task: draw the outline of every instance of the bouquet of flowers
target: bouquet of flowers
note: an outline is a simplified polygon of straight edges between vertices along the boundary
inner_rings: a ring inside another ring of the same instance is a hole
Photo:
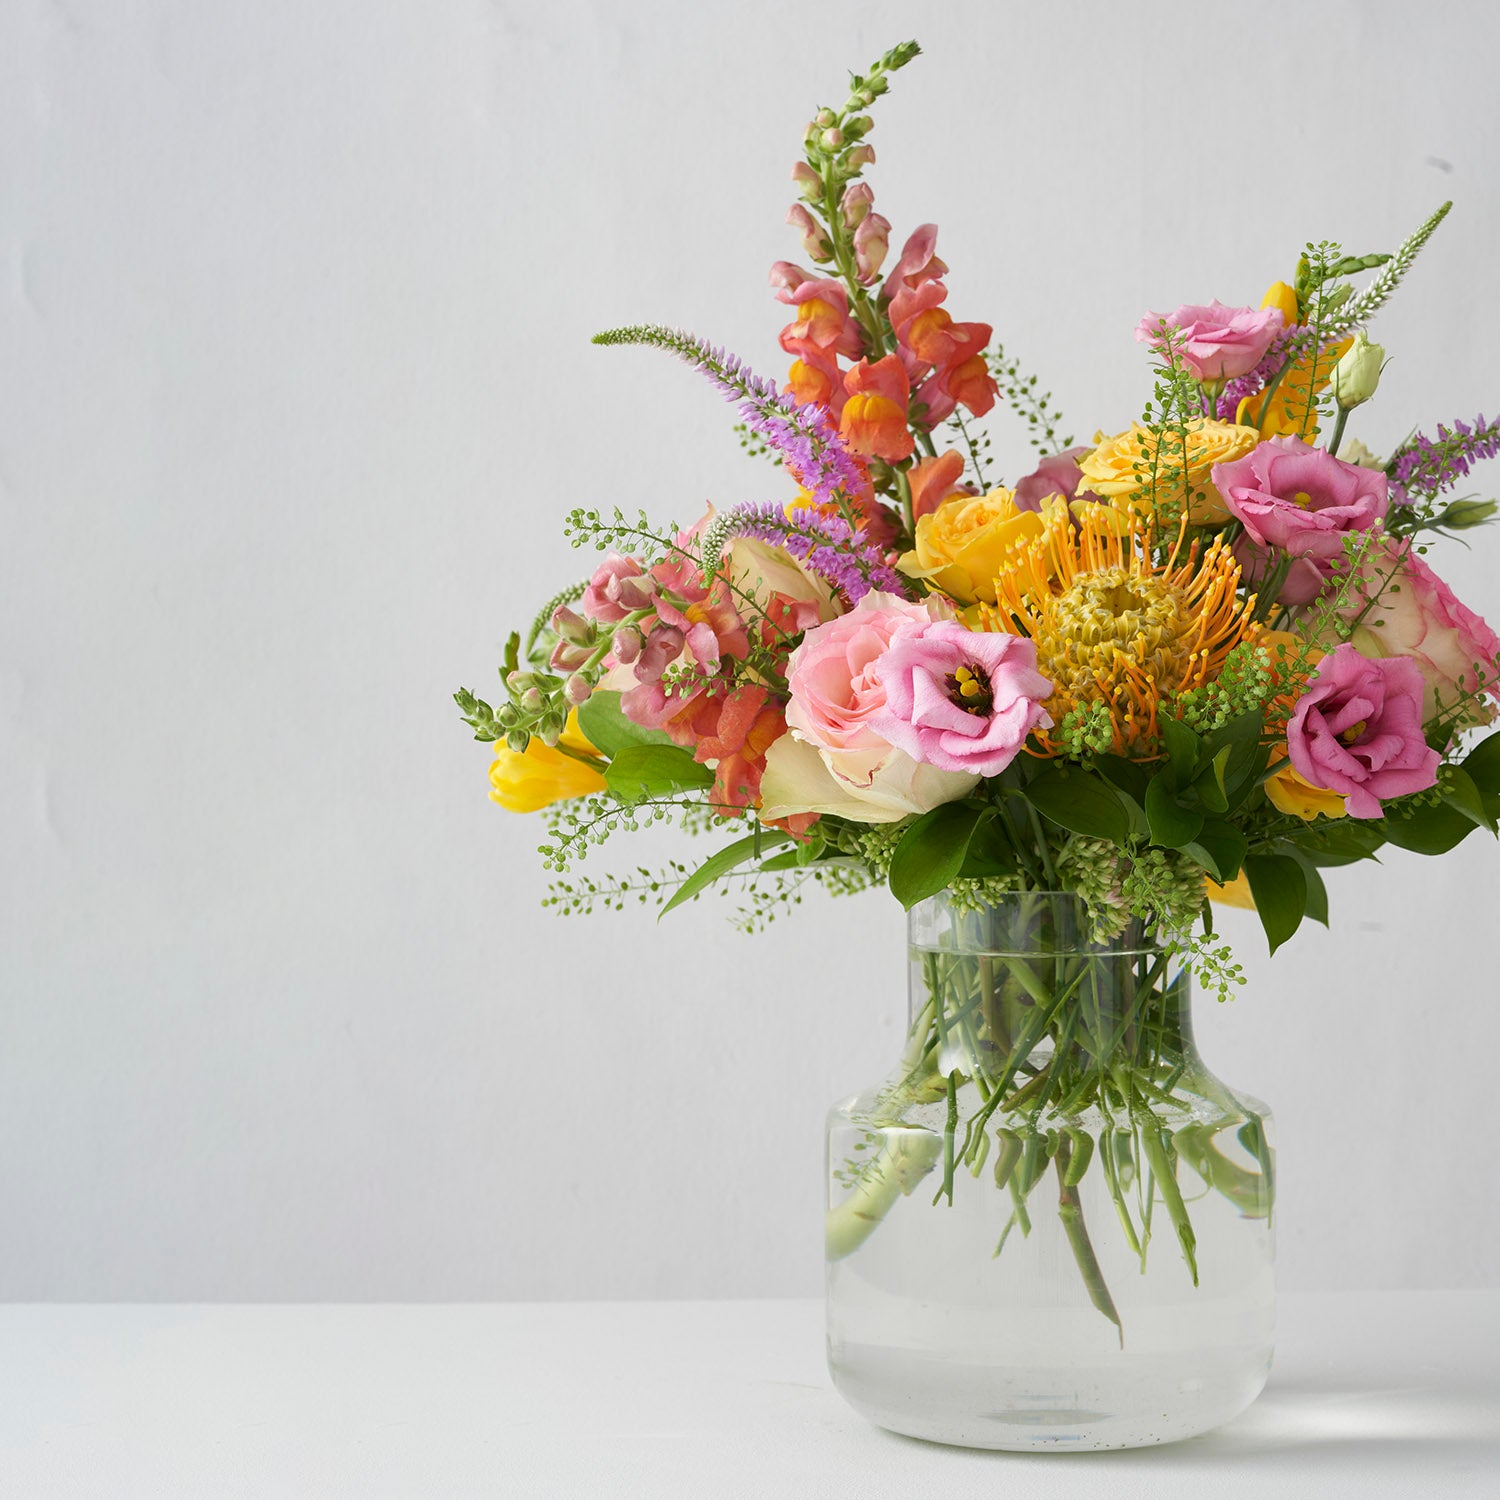
[[[456,700],[479,740],[495,742],[491,795],[508,810],[546,810],[550,903],[569,913],[641,899],[671,910],[718,883],[746,891],[745,923],[757,928],[812,881],[841,894],[885,884],[906,909],[935,896],[972,913],[1025,893],[1071,892],[1085,904],[1096,946],[1145,931],[1222,996],[1241,976],[1213,927],[1213,900],[1255,906],[1273,950],[1328,909],[1323,870],[1372,857],[1385,844],[1436,856],[1500,818],[1500,735],[1472,740],[1496,716],[1500,640],[1426,561],[1429,540],[1489,521],[1496,504],[1449,493],[1500,441],[1500,423],[1454,422],[1378,458],[1345,431],[1350,413],[1376,395],[1385,353],[1365,332],[1449,210],[1446,203],[1392,254],[1349,254],[1332,242],[1309,243],[1256,307],[1210,303],[1145,314],[1134,334],[1150,360],[1151,394],[1138,421],[1074,446],[1048,397],[980,322],[957,319],[932,223],[897,239],[873,202],[870,110],[918,46],[895,47],[807,126],[789,218],[803,257],[770,268],[790,370],[778,382],[688,332],[647,324],[600,333],[598,345],[651,345],[692,365],[735,406],[744,447],[768,463],[764,499],[675,524],[584,507],[565,522],[573,544],[605,553],[588,577],[556,595],[506,649],[498,707],[462,690]],[[940,1166],[950,1201],[956,1164],[978,1170],[997,1119],[1005,1179],[1022,1226],[1038,1162],[1055,1161],[1066,1198],[1093,1160],[1128,1217],[1126,1160],[1066,1123],[1173,1095],[1184,1069],[1180,1046],[1139,1023],[1168,982],[1161,966],[1130,965],[1107,1005],[1071,1006],[1081,972],[932,951],[902,1077],[870,1108],[878,1124],[930,1106],[940,1122],[923,1143],[903,1135],[849,1171],[846,1211],[829,1216],[830,1253],[847,1255],[913,1181]],[[1186,1134],[1138,1138],[1131,1159],[1165,1185],[1182,1155],[1245,1213],[1269,1213],[1270,1158],[1250,1118],[1237,1166]],[[573,864],[608,836],[668,820],[725,838],[706,859],[618,879],[570,877]],[[1001,481],[982,422],[1002,400],[1025,418],[1040,459],[1010,485]],[[1097,1305],[1114,1317],[1085,1243],[1075,1247]],[[1189,1262],[1193,1237],[1180,1194],[1166,1201]],[[1136,1041],[1128,1068],[1117,1066],[1120,1036]]]

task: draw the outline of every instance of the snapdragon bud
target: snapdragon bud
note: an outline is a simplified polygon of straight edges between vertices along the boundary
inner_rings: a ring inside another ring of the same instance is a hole
[[[541,711],[544,705],[544,700],[541,693],[535,686],[526,690],[519,700],[521,708],[533,714]]]
[[[845,226],[851,230],[856,229],[871,209],[873,202],[873,190],[867,183],[857,182],[849,184],[842,196],[840,206]]]
[[[874,164],[876,157],[873,147],[866,143],[861,143],[850,150],[844,159],[845,168],[852,172],[857,172],[866,166]]]
[[[549,663],[554,672],[563,673],[571,673],[587,666],[593,653],[588,645],[574,643],[566,640],[560,640],[552,652]]]
[[[1347,411],[1369,400],[1377,390],[1386,351],[1384,347],[1370,342],[1361,329],[1355,334],[1353,343],[1334,368],[1332,383],[1336,399],[1341,409]]]
[[[530,736],[528,732],[523,730],[513,730],[506,735],[506,745],[509,750],[517,754],[524,754],[530,742]]]
[[[825,129],[834,125],[837,117],[831,109],[825,107],[818,112],[813,123],[817,127]]]
[[[538,736],[547,747],[555,747],[560,739],[564,728],[564,720],[559,715],[553,714],[544,719],[538,730]]]
[[[639,657],[643,644],[643,639],[639,631],[631,627],[624,627],[616,631],[612,639],[612,649],[618,662],[627,665],[633,662]]]
[[[826,262],[832,258],[832,248],[826,234],[803,205],[797,203],[788,211],[786,222],[797,230],[802,238],[804,251],[813,261]]]
[[[564,695],[568,703],[574,707],[580,706],[588,700],[593,690],[592,684],[583,675],[575,673],[567,681],[564,688]]]
[[[872,117],[868,115],[860,115],[845,122],[845,130],[850,136],[855,138],[867,134],[873,127],[874,122]]]
[[[820,174],[806,162],[800,161],[794,165],[791,173],[792,179],[800,188],[803,199],[810,202],[820,200],[823,194],[823,183]]]
[[[824,130],[821,136],[820,143],[824,149],[831,152],[836,151],[844,144],[846,138],[843,131],[837,128]]]
[[[593,628],[590,622],[566,606],[559,606],[552,615],[551,628],[562,639],[574,644],[583,645],[590,643],[593,638]]]
[[[877,279],[888,252],[891,227],[890,222],[878,213],[868,212],[854,232],[854,249],[858,279],[861,285],[870,286]]]
[[[516,670],[508,674],[505,679],[507,687],[515,694],[522,694],[527,691],[535,688],[537,679],[533,673],[520,670]]]

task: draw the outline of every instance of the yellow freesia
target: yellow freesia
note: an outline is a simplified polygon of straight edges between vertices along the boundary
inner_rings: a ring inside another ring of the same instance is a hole
[[[1276,281],[1271,284],[1262,300],[1261,309],[1274,308],[1282,313],[1284,326],[1289,328],[1299,323],[1300,319],[1299,301],[1294,288],[1284,281]]]
[[[1210,879],[1205,882],[1207,894],[1210,900],[1218,904],[1252,910],[1256,909],[1254,900],[1247,878],[1243,872],[1223,886]]]
[[[1345,797],[1340,793],[1315,786],[1300,775],[1287,760],[1265,783],[1267,797],[1277,809],[1286,814],[1309,822],[1320,816],[1332,819],[1341,818],[1346,814]]]
[[[1255,429],[1266,438],[1281,436],[1301,436],[1310,443],[1317,438],[1316,412],[1308,415],[1310,401],[1330,384],[1335,366],[1354,341],[1350,338],[1342,341],[1331,350],[1317,354],[1317,384],[1312,386],[1313,356],[1309,354],[1283,376],[1268,396],[1265,392],[1242,399],[1236,411],[1236,422]],[[1285,282],[1272,283],[1261,303],[1263,308],[1275,307],[1281,312],[1288,329],[1300,321],[1300,308],[1295,290]]]
[[[558,801],[576,798],[606,790],[601,761],[590,765],[566,753],[564,748],[594,758],[598,752],[581,732],[575,711],[570,713],[558,747],[549,747],[533,736],[523,754],[513,751],[500,740],[489,770],[490,798],[508,811],[518,813],[533,812]]]

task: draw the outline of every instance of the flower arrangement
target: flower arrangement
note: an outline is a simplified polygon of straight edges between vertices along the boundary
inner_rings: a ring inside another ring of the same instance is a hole
[[[762,502],[711,511],[686,526],[580,508],[566,522],[572,543],[605,553],[588,577],[555,597],[507,647],[498,708],[463,690],[456,699],[479,740],[495,742],[491,796],[513,812],[545,809],[552,904],[566,912],[654,899],[668,911],[717,884],[743,888],[752,928],[813,882],[840,894],[885,884],[907,909],[937,894],[975,911],[1015,893],[1069,891],[1087,903],[1095,943],[1145,930],[1223,996],[1241,977],[1213,925],[1214,900],[1255,906],[1274,952],[1307,919],[1328,920],[1323,870],[1372,857],[1386,844],[1435,856],[1500,819],[1500,735],[1472,741],[1496,717],[1500,640],[1426,562],[1429,540],[1488,522],[1496,504],[1450,495],[1474,462],[1500,450],[1500,424],[1454,422],[1378,458],[1345,435],[1349,413],[1376,396],[1385,352],[1365,332],[1449,210],[1446,203],[1392,254],[1350,255],[1331,242],[1311,243],[1255,307],[1210,303],[1145,314],[1134,334],[1149,356],[1153,390],[1138,421],[1074,446],[1050,401],[980,323],[956,318],[933,224],[899,239],[874,205],[870,109],[919,48],[894,48],[807,126],[789,218],[803,257],[770,268],[790,369],[779,383],[694,335],[650,324],[598,334],[596,344],[654,346],[694,366],[736,407],[744,446],[772,464]],[[943,1161],[945,1194],[997,1109],[1035,1134],[1043,1109],[1130,1106],[1130,1088],[1091,1061],[1085,1029],[1064,1036],[1061,996],[1026,999],[1037,1024],[1002,1036],[990,995],[966,1002],[951,970],[932,973],[905,1100],[948,1100],[946,1145],[853,1175],[853,1201],[866,1207]],[[618,880],[569,877],[573,864],[610,834],[668,820],[732,835],[702,861]],[[981,423],[1003,399],[1027,420],[1039,457],[1028,473],[1002,484]],[[937,1034],[963,1022],[998,1056],[989,1085],[938,1065]],[[1269,1212],[1269,1162],[1251,1130],[1249,1170],[1203,1168],[1210,1185],[1239,1193],[1247,1212]],[[1172,1093],[1171,1048],[1140,1058],[1135,1087]],[[1056,1130],[1042,1147],[1074,1183],[1088,1158]],[[859,1237],[830,1219],[830,1253],[847,1254]],[[1181,1196],[1168,1197],[1185,1253],[1192,1251]],[[1136,1155],[1165,1175],[1159,1136]]]

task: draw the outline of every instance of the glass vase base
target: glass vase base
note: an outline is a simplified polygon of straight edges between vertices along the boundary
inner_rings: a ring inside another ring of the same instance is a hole
[[[1227,1423],[1251,1406],[1265,1384],[1273,1355],[1270,1347],[1225,1351],[1216,1357],[1197,1356],[1191,1376],[1184,1374],[1180,1363],[1123,1358],[1111,1366],[1026,1369],[973,1365],[892,1348],[846,1344],[829,1350],[829,1366],[839,1394],[869,1422],[895,1433],[952,1446],[1026,1452],[1091,1451],[1148,1446],[1184,1440]]]

